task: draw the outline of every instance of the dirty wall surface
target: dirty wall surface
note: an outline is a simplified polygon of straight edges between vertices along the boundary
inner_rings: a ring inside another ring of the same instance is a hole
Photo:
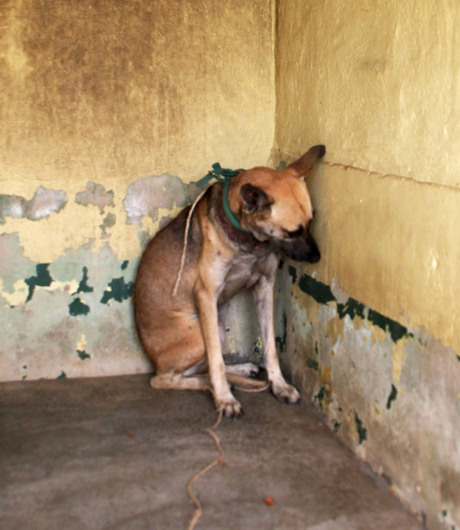
[[[320,264],[306,267],[286,263],[280,281],[283,290],[292,293],[292,302],[279,310],[277,319],[285,322],[284,344],[295,381],[324,414],[333,430],[361,457],[384,476],[395,492],[431,528],[460,528],[460,298],[460,177],[460,128],[459,34],[460,6],[453,0],[438,2],[362,2],[280,0],[278,4],[276,51],[277,107],[276,156],[289,162],[301,153],[305,146],[323,142],[328,147],[325,161],[308,182],[316,212],[314,230],[322,255]]]
[[[0,380],[132,373],[151,369],[138,345],[131,312],[131,297],[138,259],[149,237],[197,195],[196,182],[218,161],[225,167],[248,167],[267,162],[274,139],[274,74],[272,2],[176,1],[173,8],[168,0],[131,2],[51,0],[45,3],[11,0],[0,6],[0,309],[2,329],[0,340]]]

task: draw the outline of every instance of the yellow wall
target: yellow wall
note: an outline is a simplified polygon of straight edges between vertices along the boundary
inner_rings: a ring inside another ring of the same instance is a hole
[[[322,411],[330,427],[362,458],[391,482],[393,491],[431,528],[457,528],[460,523],[460,319],[460,38],[460,5],[456,0],[428,1],[331,0],[279,0],[277,7],[276,64],[277,109],[274,160],[292,160],[312,144],[323,143],[328,147],[325,162],[307,183],[317,212],[313,228],[323,257],[316,266],[285,264],[280,279],[281,292],[291,291],[291,299],[278,307],[277,322],[283,321],[287,356],[296,384]]]
[[[80,0],[36,2],[29,0],[13,0],[0,6],[0,256],[0,308],[7,321],[0,347],[0,379],[98,375],[150,370],[136,340],[129,302],[138,258],[148,237],[196,195],[192,183],[202,177],[217,160],[224,167],[247,167],[267,162],[273,145],[275,118],[273,1],[216,0],[174,1],[165,0],[126,2]]]
[[[281,158],[291,158],[313,143],[326,143],[328,151],[326,168],[311,185],[318,209],[317,234],[322,243],[325,258],[317,269],[320,279],[329,285],[334,278],[347,293],[405,325],[425,326],[448,346],[460,352],[460,335],[457,324],[460,320],[460,175],[460,78],[458,74],[460,67],[460,5],[454,0],[435,2],[390,0],[386,2],[356,0],[331,2],[291,0],[279,2],[277,53],[277,124],[276,141]]]
[[[100,183],[122,195],[134,178],[171,172],[187,181],[203,176],[215,160],[230,167],[260,164],[268,159],[274,135],[274,70],[271,2],[218,1],[174,2],[174,9],[167,0],[132,2],[51,1],[44,3],[17,0],[4,5],[0,12],[0,96],[1,120],[0,181],[3,193],[16,194],[30,198],[39,184],[74,194],[84,189],[89,180]],[[80,223],[78,234],[69,227],[77,214],[69,208],[49,227],[25,227],[23,223],[2,227],[7,231],[18,231],[27,255],[37,259],[53,260],[68,246],[78,246],[92,236],[93,219]],[[140,251],[138,245],[125,241],[135,238],[120,222],[124,243],[117,242],[119,255],[131,257]],[[60,238],[48,251],[36,238],[57,231]],[[123,215],[122,208],[118,203],[116,214]]]

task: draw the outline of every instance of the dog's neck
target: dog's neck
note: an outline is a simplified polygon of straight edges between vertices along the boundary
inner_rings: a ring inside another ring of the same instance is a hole
[[[264,249],[268,249],[268,243],[257,240],[250,232],[240,230],[231,224],[225,212],[223,204],[223,184],[214,184],[216,192],[211,195],[211,206],[214,211],[214,217],[230,241],[237,245],[242,250],[248,252],[255,252]]]

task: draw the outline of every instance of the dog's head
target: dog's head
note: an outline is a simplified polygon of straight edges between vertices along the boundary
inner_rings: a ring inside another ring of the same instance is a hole
[[[235,182],[230,199],[230,206],[240,213],[242,226],[252,233],[260,241],[270,241],[274,247],[293,260],[315,263],[320,260],[320,252],[316,243],[310,233],[310,226],[314,213],[309,195],[304,180],[319,159],[325,155],[325,148],[322,144],[313,147],[298,160],[288,166],[283,170],[277,171],[263,167],[259,167],[240,173]]]

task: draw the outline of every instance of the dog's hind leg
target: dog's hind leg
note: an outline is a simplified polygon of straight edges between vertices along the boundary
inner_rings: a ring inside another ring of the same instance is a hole
[[[208,374],[188,376],[182,374],[172,373],[167,373],[153,376],[150,381],[150,387],[157,389],[190,390],[206,391],[213,393],[213,390],[211,386],[210,379]],[[240,375],[229,373],[227,377],[228,382],[238,388],[251,391],[263,391],[269,387],[267,382],[254,379]]]
[[[225,365],[225,370],[226,374],[233,374],[242,376],[247,377],[252,377],[256,376],[259,372],[259,366],[255,364],[250,362],[245,362],[247,363],[233,364],[229,365]]]
[[[184,376],[183,374],[169,372],[153,376],[150,381],[150,387],[157,389],[193,390],[204,391],[211,391],[209,376],[205,375]]]

